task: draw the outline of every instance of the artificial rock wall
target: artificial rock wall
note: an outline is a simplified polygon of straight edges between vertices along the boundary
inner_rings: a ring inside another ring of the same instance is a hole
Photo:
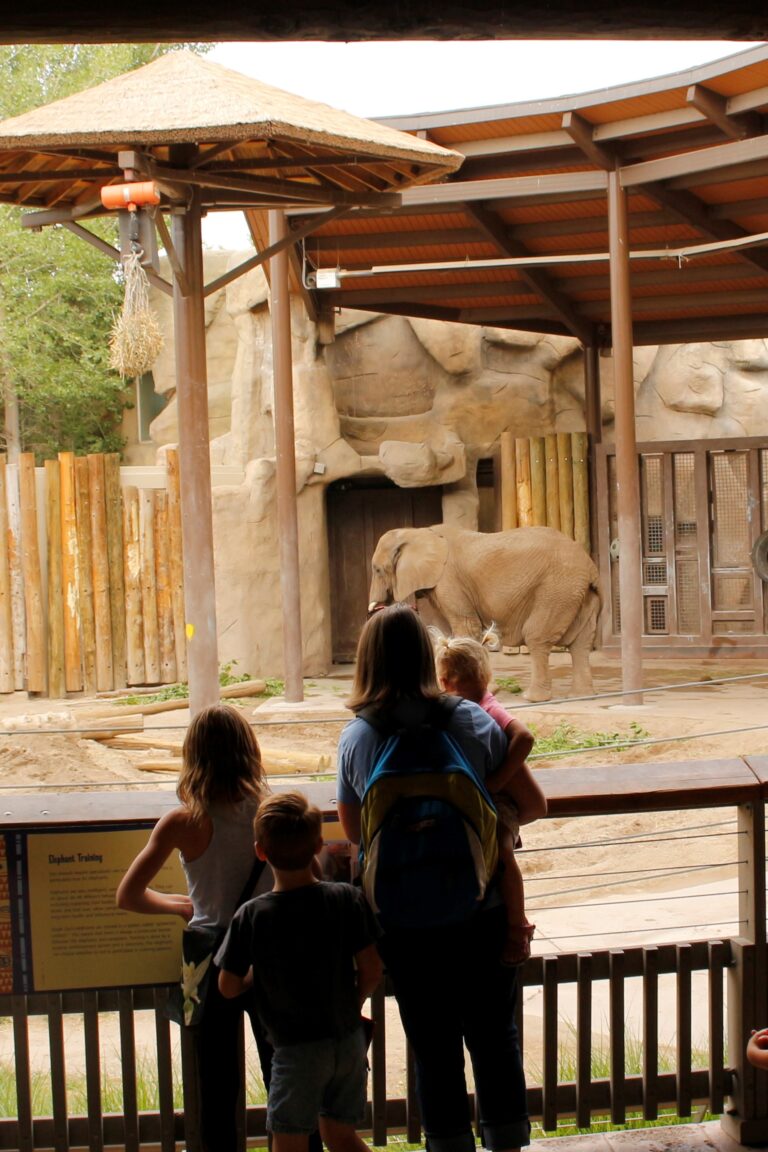
[[[575,339],[351,311],[337,315],[335,342],[322,346],[299,298],[292,300],[296,464],[302,580],[302,625],[306,675],[321,675],[331,658],[329,578],[324,489],[331,482],[361,474],[383,474],[401,486],[444,485],[444,519],[471,529],[477,526],[476,460],[490,454],[502,431],[510,427],[518,437],[585,429],[582,357]],[[269,291],[263,272],[258,268],[206,299],[211,462],[242,469],[243,483],[213,490],[218,622],[221,661],[237,660],[239,668],[254,675],[281,676],[283,666],[276,505]],[[635,355],[637,433],[639,441],[759,435],[768,431],[768,341],[637,348]],[[154,370],[156,389],[172,398],[150,430],[158,451],[177,440],[171,302],[158,293],[152,302],[169,337]],[[601,359],[603,438],[612,438],[613,396],[611,359]],[[209,280],[246,257],[216,251],[205,258]]]

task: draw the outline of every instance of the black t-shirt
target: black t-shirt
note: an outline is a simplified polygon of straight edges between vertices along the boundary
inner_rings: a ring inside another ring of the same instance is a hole
[[[272,1043],[276,1046],[343,1036],[359,1026],[360,1017],[353,957],[374,942],[378,933],[372,916],[360,891],[345,883],[319,882],[289,891],[267,893],[244,904],[237,912],[215,960],[220,968],[243,977],[252,964],[254,973],[254,989],[259,1015]]]

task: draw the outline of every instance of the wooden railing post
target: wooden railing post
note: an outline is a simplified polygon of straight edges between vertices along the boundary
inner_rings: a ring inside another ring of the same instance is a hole
[[[764,1074],[756,1071],[746,1060],[745,1048],[751,1029],[768,1026],[768,991],[766,987],[766,878],[765,803],[759,798],[738,807],[739,913],[740,935],[732,941],[732,964],[728,973],[727,1018],[728,1062],[733,1071],[733,1084],[721,1125],[736,1140],[745,1144],[768,1142],[768,1081]]]

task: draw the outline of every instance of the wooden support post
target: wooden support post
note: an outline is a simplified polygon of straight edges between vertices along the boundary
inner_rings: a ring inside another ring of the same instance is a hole
[[[508,429],[501,433],[500,444],[501,499],[501,524],[502,530],[518,528],[515,441],[512,432]]]
[[[622,670],[625,704],[642,704],[642,607],[640,527],[640,499],[636,441],[633,368],[633,352],[628,230],[626,190],[621,186],[621,174],[619,168],[608,172],[608,210],[612,335],[614,364],[616,461]]]
[[[571,433],[557,433],[559,503],[560,511],[561,531],[572,538],[574,537],[574,504],[571,437]]]
[[[88,459],[84,457],[77,457],[75,463],[76,505],[78,540],[78,575],[80,595],[80,610],[83,680],[84,691],[88,694],[95,692],[97,683],[96,664],[95,616],[93,589],[93,560]]]
[[[118,454],[107,454],[104,459],[106,520],[113,664],[114,689],[120,689],[126,687],[126,631],[122,517],[122,497],[120,477],[120,459]]]
[[[14,658],[13,611],[12,607],[7,500],[7,468],[5,455],[0,455],[0,693],[11,693],[15,690]]]
[[[98,691],[109,691],[114,687],[113,670],[112,637],[106,517],[104,455],[92,454],[87,457],[89,486],[92,556],[92,587],[94,608],[96,673],[96,685]]]
[[[546,486],[546,522],[547,526],[560,530],[561,522],[559,500],[559,470],[557,444],[557,436],[549,433],[545,438]]]
[[[185,627],[183,569],[183,551],[179,465],[178,453],[174,448],[166,451],[166,488],[168,499],[168,522],[170,574],[177,676],[180,681],[185,681],[187,677],[187,644]]]
[[[139,493],[140,570],[142,601],[145,677],[148,684],[160,683],[160,659],[157,612],[154,529],[154,490],[146,489]]]
[[[25,604],[26,632],[26,689],[32,693],[45,693],[47,689],[47,667],[45,635],[45,617],[42,590],[42,581],[38,535],[35,461],[33,453],[21,453],[19,461],[20,497],[21,515],[21,551]]]
[[[156,592],[159,651],[160,681],[164,684],[175,683],[177,679],[176,668],[173,611],[170,571],[168,525],[168,504],[166,492],[156,491],[154,495],[154,534],[155,556]]]
[[[521,527],[531,526],[534,522],[532,505],[531,480],[530,441],[526,438],[516,438],[515,443],[516,469],[517,502],[518,522]]]
[[[139,505],[138,490],[134,487],[127,487],[123,494],[124,581],[126,605],[126,643],[127,681],[129,685],[140,685],[146,683],[144,656],[143,614],[142,610]]]
[[[277,470],[277,509],[281,583],[286,701],[297,702],[303,700],[303,671],[298,522],[296,488],[290,304],[288,272],[288,250],[284,248],[270,259],[271,313],[274,377],[274,409]],[[269,245],[282,241],[288,233],[284,211],[269,210]]]
[[[64,668],[66,692],[81,692],[83,687],[82,660],[80,630],[80,591],[78,575],[78,544],[76,502],[75,458],[72,452],[63,452],[58,455],[60,480],[61,506],[62,575],[64,620]]]
[[[183,543],[187,652],[191,716],[219,700],[219,684],[208,411],[200,192],[195,188],[188,193],[192,201],[183,209],[175,209],[172,218],[173,243],[184,273],[183,283],[174,275],[173,290]],[[198,150],[190,145],[175,145],[170,150],[170,162],[188,166]]]
[[[64,644],[64,610],[62,568],[61,507],[60,471],[58,460],[46,460],[44,466],[46,485],[47,590],[48,624],[48,694],[51,698],[60,699],[66,695]]]

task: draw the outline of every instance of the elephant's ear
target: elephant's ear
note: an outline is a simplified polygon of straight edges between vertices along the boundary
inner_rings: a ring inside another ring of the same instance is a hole
[[[445,567],[448,554],[448,541],[443,537],[437,535],[428,529],[414,531],[400,547],[395,560],[394,584],[393,591],[396,600],[402,601],[412,594],[420,590],[433,588],[437,583]]]

